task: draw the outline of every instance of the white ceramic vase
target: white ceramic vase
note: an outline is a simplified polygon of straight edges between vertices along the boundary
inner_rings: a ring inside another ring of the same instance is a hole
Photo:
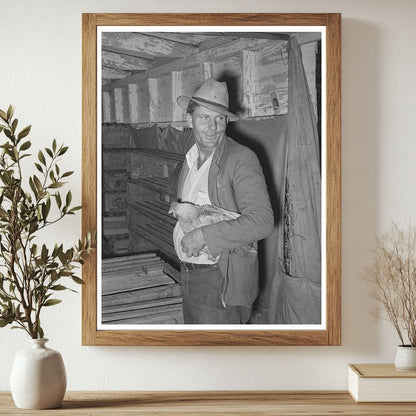
[[[61,405],[66,389],[66,373],[63,361],[60,353],[46,347],[47,339],[31,339],[31,348],[17,353],[12,369],[10,383],[11,391],[16,407],[24,409],[47,409],[59,407]]]
[[[396,369],[400,371],[416,371],[416,347],[406,346],[398,346],[396,356],[394,362]]]

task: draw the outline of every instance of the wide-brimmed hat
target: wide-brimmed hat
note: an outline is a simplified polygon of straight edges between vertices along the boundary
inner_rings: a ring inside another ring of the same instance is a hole
[[[212,78],[210,78],[204,82],[198,90],[196,90],[192,97],[182,95],[177,98],[177,102],[180,107],[186,110],[191,100],[204,107],[217,112],[228,116],[230,121],[237,121],[239,118],[234,114],[229,111],[229,96],[227,86],[225,82],[219,82]]]

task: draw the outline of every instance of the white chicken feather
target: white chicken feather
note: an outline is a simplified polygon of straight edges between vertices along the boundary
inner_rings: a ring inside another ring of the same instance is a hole
[[[173,215],[178,221],[180,227],[185,235],[195,229],[200,227],[217,223],[221,221],[230,220],[238,218],[241,214],[218,207],[210,205],[199,205],[187,202],[172,202],[170,208],[169,213]],[[209,251],[206,245],[202,251],[206,253],[211,260],[218,260],[219,256],[215,259]]]
[[[241,214],[211,205],[198,205],[187,202],[172,202],[169,211],[178,221],[182,230],[186,234],[194,229],[226,220],[230,220],[238,218]]]

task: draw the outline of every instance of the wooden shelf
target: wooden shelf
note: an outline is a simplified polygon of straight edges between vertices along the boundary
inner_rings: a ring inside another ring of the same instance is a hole
[[[52,416],[69,415],[74,416],[115,415],[119,416],[138,415],[165,415],[169,416],[202,415],[221,416],[232,415],[281,416],[298,415],[309,416],[343,415],[352,416],[388,416],[415,415],[415,403],[355,403],[351,396],[346,392],[332,391],[247,391],[235,392],[221,391],[197,392],[177,391],[155,392],[144,391],[140,392],[131,391],[127,392],[67,392],[61,408],[48,410],[24,410],[15,408],[10,392],[0,392],[0,415],[45,415]]]
[[[155,246],[163,252],[175,257],[176,255],[173,242],[172,235],[167,232],[163,229],[151,224],[144,225],[136,225],[133,230],[133,232],[153,243]]]
[[[150,177],[146,178],[135,178],[127,179],[127,182],[138,186],[143,186],[147,188],[161,193],[166,194],[168,193],[168,178],[162,177]]]
[[[132,202],[129,204],[131,208],[139,212],[149,218],[151,222],[155,222],[159,221],[158,226],[165,225],[170,233],[170,236],[172,236],[173,229],[176,224],[177,220],[169,213],[169,208],[170,204],[162,201],[150,201]]]
[[[128,169],[112,168],[106,168],[102,170],[104,171],[102,172],[106,173],[115,174],[121,173],[119,174],[126,174],[128,173]]]
[[[135,153],[137,154],[151,156],[175,162],[180,162],[184,160],[185,156],[177,153],[169,152],[164,150],[148,148],[139,148],[141,147],[127,148],[109,147],[103,149],[103,153]]]
[[[185,156],[180,154],[170,152],[162,150],[157,149],[141,148],[132,148],[134,149],[129,149],[129,152],[137,154],[150,156],[173,162],[182,162],[185,158]]]

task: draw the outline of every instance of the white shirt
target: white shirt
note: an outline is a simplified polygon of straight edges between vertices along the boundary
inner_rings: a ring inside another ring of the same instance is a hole
[[[186,155],[186,158],[189,169],[188,175],[186,176],[180,197],[182,202],[191,202],[198,205],[202,205],[211,204],[208,192],[208,176],[213,154],[198,168],[198,162],[199,152],[195,143]],[[217,262],[210,260],[205,252],[201,252],[198,257],[192,257],[188,258],[182,250],[181,244],[184,234],[178,223],[177,223],[174,229],[173,236],[174,244],[176,252],[180,260],[184,262],[200,264],[213,264]]]

